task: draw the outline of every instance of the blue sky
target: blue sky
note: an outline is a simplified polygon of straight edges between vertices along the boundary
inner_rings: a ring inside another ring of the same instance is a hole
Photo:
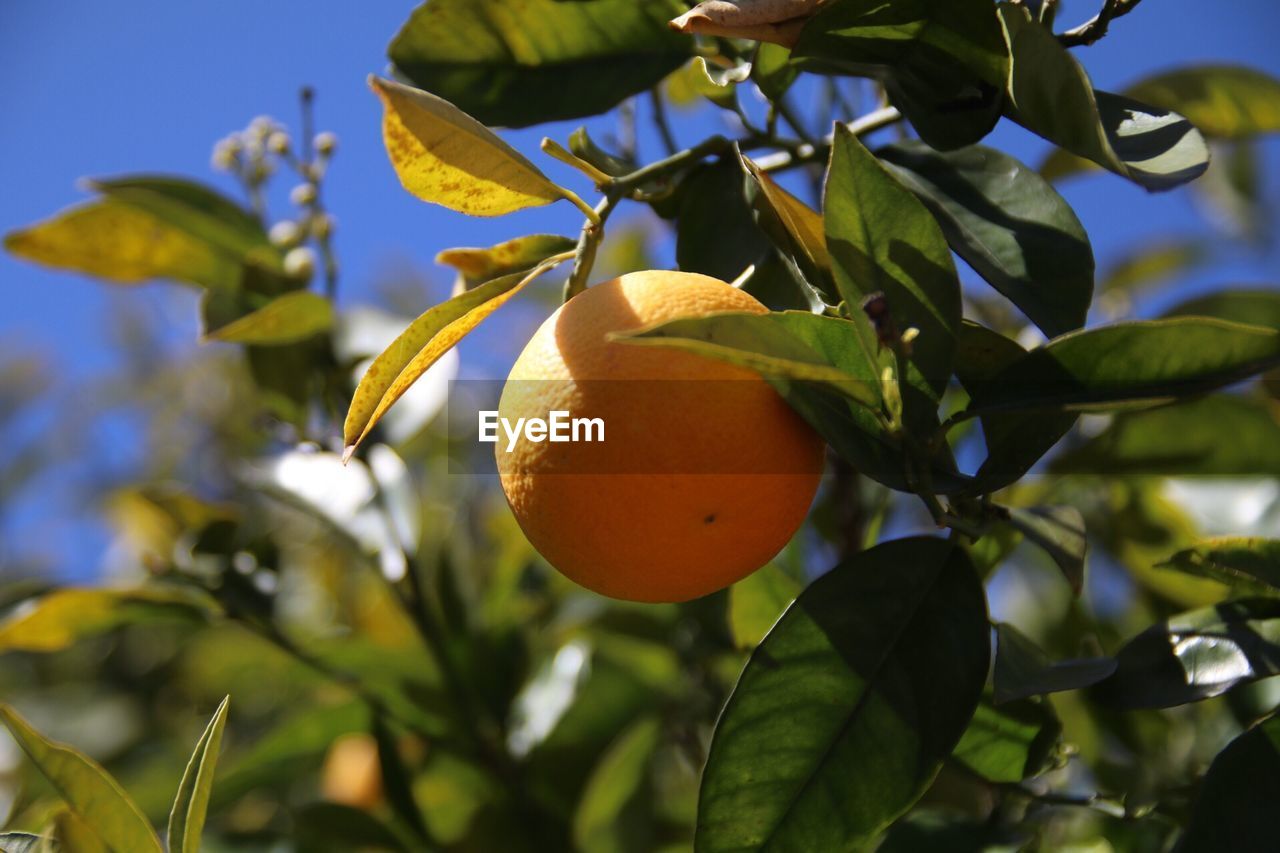
[[[341,147],[325,192],[338,221],[337,246],[343,269],[340,302],[346,306],[374,300],[374,282],[409,266],[435,276],[437,298],[449,277],[433,266],[435,252],[454,245],[484,245],[534,230],[575,234],[581,217],[568,203],[495,220],[472,220],[417,201],[400,189],[381,147],[378,104],[364,83],[368,73],[383,71],[385,45],[412,8],[413,3],[306,3],[289,0],[134,0],[130,2],[3,0],[0,8],[0,232],[32,222],[84,197],[75,187],[77,178],[144,171],[187,174],[233,191],[228,179],[211,173],[208,154],[214,141],[264,112],[296,126],[298,86],[316,87],[318,126],[337,132]],[[1115,23],[1104,42],[1077,52],[1099,88],[1117,89],[1153,70],[1202,61],[1235,61],[1280,75],[1280,13],[1271,0],[1208,4],[1200,0],[1160,0]],[[0,357],[21,349],[44,354],[53,362],[58,377],[49,394],[69,393],[82,381],[111,369],[113,347],[101,319],[119,293],[99,283],[0,256],[0,285],[5,297],[0,317]],[[1136,242],[1155,237],[1194,237],[1206,231],[1185,190],[1153,197],[1115,177],[1099,175],[1068,182],[1062,189],[1090,232],[1101,267]],[[13,537],[38,536],[58,563],[83,562],[102,544],[102,529],[83,522],[86,510],[52,484],[26,497],[0,533],[0,565]],[[1188,287],[1225,283],[1276,283],[1277,251],[1273,248],[1254,252],[1229,251],[1212,269],[1189,276]],[[194,346],[194,302],[161,285],[129,291],[126,298],[144,300],[175,319],[174,347]],[[572,172],[536,153],[542,135],[564,139],[576,122],[508,134],[508,139],[545,165],[547,173],[584,193],[590,189]],[[1037,164],[1048,145],[1006,123],[987,141]],[[1062,18],[1071,24],[1093,14],[1095,3],[1069,0]],[[681,138],[718,128],[714,109],[706,111]],[[1275,198],[1278,151],[1274,141],[1267,146],[1268,181]],[[144,451],[122,434],[118,448],[124,460]],[[658,149],[647,131],[640,144],[652,156]],[[517,311],[507,323],[532,322]]]

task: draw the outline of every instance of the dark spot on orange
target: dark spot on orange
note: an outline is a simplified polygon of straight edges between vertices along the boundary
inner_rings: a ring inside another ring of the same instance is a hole
[[[705,516],[703,520],[705,524],[710,524],[715,522],[717,516],[714,512]]]

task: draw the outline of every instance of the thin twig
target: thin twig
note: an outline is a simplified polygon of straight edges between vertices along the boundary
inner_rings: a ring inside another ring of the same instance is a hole
[[[679,149],[668,121],[664,102],[659,90],[655,88],[650,91],[653,114],[653,121],[661,139],[668,156],[675,154]]]
[[[1089,21],[1058,35],[1059,42],[1067,47],[1092,45],[1105,36],[1112,21],[1130,13],[1142,0],[1104,0],[1104,5],[1097,15]]]

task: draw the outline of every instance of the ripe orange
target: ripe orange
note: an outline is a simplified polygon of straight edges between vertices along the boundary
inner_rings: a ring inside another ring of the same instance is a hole
[[[824,442],[756,373],[720,361],[673,349],[626,344],[607,339],[609,334],[678,318],[728,311],[763,313],[768,310],[751,296],[715,279],[690,273],[651,271],[635,273],[589,288],[566,303],[542,324],[516,361],[503,391],[498,415],[514,425],[520,416],[547,419],[553,410],[604,420],[604,442],[535,442],[522,435],[510,453],[501,427],[496,448],[501,483],[511,507],[529,541],[556,569],[583,586],[613,598],[647,602],[681,602],[722,589],[762,566],[786,544],[806,516],[821,477]]]

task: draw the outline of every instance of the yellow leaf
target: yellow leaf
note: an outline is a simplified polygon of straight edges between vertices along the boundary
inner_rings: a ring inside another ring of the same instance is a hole
[[[214,284],[237,275],[236,265],[209,244],[138,208],[108,199],[104,199],[71,207],[42,222],[7,235],[4,242],[5,248],[15,255],[52,267],[73,270],[119,283],[132,284],[160,278],[207,284]]]
[[[420,316],[373,361],[358,385],[344,423],[344,461],[348,459],[386,412],[439,358],[486,318],[522,289],[528,282],[573,256],[570,251],[549,257],[532,270],[506,275],[464,292],[430,309]]]
[[[831,263],[827,248],[822,216],[778,184],[752,161],[744,156],[743,163],[757,181],[769,206],[794,240],[797,246],[814,266],[829,271]]]
[[[73,748],[46,740],[9,706],[0,704],[0,720],[9,730],[14,740],[88,828],[110,849],[134,853],[162,853],[161,843],[143,814],[113,778],[98,764]]]
[[[570,250],[576,245],[576,241],[570,238],[552,234],[535,234],[509,240],[486,248],[454,248],[439,252],[435,259],[437,263],[454,267],[459,272],[460,286],[455,289],[460,291],[500,276],[530,269],[551,255]]]
[[[308,291],[294,291],[277,298],[259,309],[206,333],[202,340],[262,345],[279,345],[297,342],[311,337],[330,328],[334,318],[332,304],[324,296]]]
[[[447,101],[423,91],[372,76],[369,83],[384,104],[383,136],[388,155],[405,189],[421,199],[473,216],[497,216],[530,207],[545,205],[572,195],[546,178],[536,166],[483,125]]]
[[[45,595],[27,607],[19,607],[15,614],[0,624],[0,652],[15,650],[38,652],[52,652],[66,648],[82,638],[102,633],[126,624],[145,622],[191,623],[203,620],[213,611],[214,605],[206,598],[186,590],[140,589],[124,590],[73,588],[60,590]]]

